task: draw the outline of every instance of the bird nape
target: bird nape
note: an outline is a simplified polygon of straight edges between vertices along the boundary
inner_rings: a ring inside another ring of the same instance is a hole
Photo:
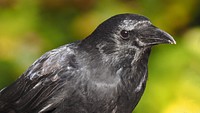
[[[37,60],[11,85],[1,90],[0,95],[0,112],[3,113],[131,113],[138,103],[145,89],[148,71],[148,60],[152,46],[165,43],[168,44],[176,44],[175,40],[167,33],[156,27],[145,17],[137,14],[120,14],[110,18],[99,25],[93,33],[81,41],[79,41],[69,44],[64,45],[56,49],[51,50],[43,55]]]

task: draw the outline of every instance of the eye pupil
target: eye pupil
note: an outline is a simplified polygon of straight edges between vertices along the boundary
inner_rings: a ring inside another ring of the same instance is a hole
[[[129,33],[127,30],[122,30],[121,33],[122,38],[124,39],[128,39]]]

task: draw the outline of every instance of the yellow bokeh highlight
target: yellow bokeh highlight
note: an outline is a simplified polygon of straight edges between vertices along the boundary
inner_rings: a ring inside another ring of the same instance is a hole
[[[16,40],[16,39],[4,36],[4,38],[0,38],[0,52],[1,50],[0,54],[0,58],[3,59],[7,59],[7,60],[12,58],[15,57],[15,55],[14,57],[16,50],[17,52],[17,46],[18,48],[19,44],[18,42],[20,42]]]
[[[175,102],[169,103],[169,104],[164,110],[162,113],[200,113],[200,105],[199,107],[198,103],[196,103],[193,101],[187,98],[181,98],[174,101]]]

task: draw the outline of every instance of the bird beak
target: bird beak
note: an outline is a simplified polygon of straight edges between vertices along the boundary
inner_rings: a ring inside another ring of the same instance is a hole
[[[141,42],[144,44],[146,45],[144,46],[150,46],[160,44],[176,44],[176,42],[171,35],[164,31],[152,25],[148,27],[140,31],[142,31],[141,35],[142,34]]]

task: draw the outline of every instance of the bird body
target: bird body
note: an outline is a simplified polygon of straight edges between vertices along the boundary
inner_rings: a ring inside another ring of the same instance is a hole
[[[153,26],[147,18],[136,14],[121,14],[110,18],[97,27],[97,29],[90,35],[81,41],[79,41],[59,47],[46,53],[33,63],[23,75],[12,84],[0,92],[0,112],[11,113],[131,113],[139,101],[145,89],[148,72],[148,60],[152,46],[162,43],[175,43],[174,39],[167,33]]]

